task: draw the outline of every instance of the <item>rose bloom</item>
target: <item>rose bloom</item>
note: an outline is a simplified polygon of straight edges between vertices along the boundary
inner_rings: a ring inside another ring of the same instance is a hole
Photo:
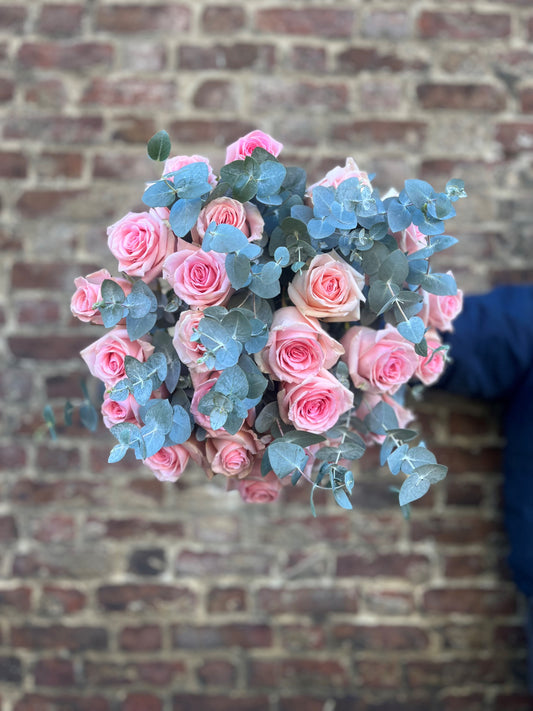
[[[184,166],[199,162],[203,162],[208,166],[209,172],[207,180],[212,187],[216,187],[217,180],[214,174],[208,158],[196,154],[191,156],[183,155],[174,156],[169,158],[165,161],[162,175],[164,176],[169,173],[178,171]]]
[[[428,346],[428,356],[418,356],[419,360],[415,375],[423,384],[428,386],[436,382],[442,374],[446,364],[446,350],[441,350],[435,353],[442,345],[442,341],[436,331],[428,331],[425,336]]]
[[[400,250],[409,255],[427,246],[428,242],[428,238],[420,231],[416,225],[412,224],[404,230],[393,235],[397,243]]]
[[[423,303],[422,308],[418,315],[428,327],[449,332],[453,331],[453,321],[463,309],[463,291],[458,289],[456,295],[442,295],[440,296],[420,290],[423,296]],[[446,272],[451,275],[451,271]]]
[[[201,342],[191,340],[194,331],[203,317],[202,311],[194,310],[188,310],[181,313],[178,321],[176,324],[173,339],[173,345],[182,363],[186,365],[189,369],[196,369],[206,371],[207,367],[202,363],[198,363],[198,359],[204,355],[205,349]]]
[[[94,308],[94,304],[101,300],[101,285],[104,280],[112,278],[109,272],[105,268],[84,277],[77,277],[74,281],[76,289],[72,297],[70,306],[72,314],[80,320],[84,322],[90,322],[99,325],[103,325],[103,321],[98,308]],[[120,286],[127,296],[131,291],[132,285],[128,280],[120,278],[111,279]]]
[[[209,371],[198,368],[191,368],[190,373],[194,391],[191,403],[191,413],[196,423],[208,432],[211,436],[216,436],[220,433],[227,433],[223,428],[216,430],[212,430],[209,416],[203,414],[199,411],[198,406],[202,398],[207,394],[217,381],[221,371]],[[255,420],[255,408],[251,408],[248,412],[248,416],[244,422],[248,427],[252,427]]]
[[[163,265],[163,275],[168,281],[179,298],[192,307],[201,308],[216,305],[223,305],[228,299],[233,290],[225,269],[225,261],[226,255],[213,252],[205,252],[196,245],[190,244],[179,238],[177,246],[178,251],[167,257]]]
[[[288,295],[300,312],[307,316],[323,319],[330,322],[353,321],[360,320],[360,303],[365,300],[362,291],[365,281],[364,276],[359,273],[333,251],[327,254],[319,254],[312,259],[307,270],[295,275],[288,287]]]
[[[341,340],[346,352],[342,358],[347,364],[354,387],[373,392],[385,392],[394,393],[413,376],[418,365],[418,357],[414,349],[414,345],[403,338],[390,323],[384,329],[376,330],[367,327],[353,326]]]
[[[111,388],[119,381],[125,377],[124,360],[127,355],[131,356],[142,362],[146,361],[155,348],[148,342],[143,339],[138,339],[134,342],[130,341],[126,329],[117,326],[102,337],[81,351],[80,355],[86,363],[92,375],[104,382],[107,389]]]
[[[228,482],[228,490],[237,489],[245,503],[271,503],[277,499],[283,486],[279,479],[273,472],[269,472],[264,478],[259,471],[255,471],[259,468],[255,465],[252,472],[244,478],[236,480],[231,478]]]
[[[217,431],[214,436],[208,436],[205,441],[206,455],[209,466],[214,474],[222,474],[228,477],[242,478],[248,475],[251,471],[257,454],[266,448],[264,444],[253,431],[244,426],[236,434],[232,435],[224,431]]]
[[[130,212],[118,221],[107,228],[108,244],[111,253],[117,258],[119,269],[129,275],[139,277],[147,283],[160,276],[165,258],[175,250],[175,237],[167,225],[159,216],[154,209],[147,212],[136,213]]]
[[[276,379],[288,382],[300,382],[324,369],[328,370],[333,367],[344,350],[340,343],[329,336],[316,319],[304,316],[294,307],[285,307],[275,311],[268,341],[264,349],[254,356],[259,368]]]
[[[326,370],[322,370],[316,375],[308,378],[300,383],[283,383],[278,395],[278,403],[281,416],[284,422],[293,424],[296,429],[313,433],[321,434],[334,426],[341,415],[352,407],[354,397],[352,392],[344,387],[335,377]]]
[[[313,189],[318,186],[329,187],[333,187],[337,188],[343,181],[349,178],[357,178],[360,182],[370,187],[371,183],[366,172],[359,169],[355,161],[352,157],[347,157],[345,167],[337,166],[332,169],[319,181],[310,186],[307,191],[311,197]]]
[[[239,139],[227,147],[225,164],[238,160],[244,160],[247,156],[251,156],[254,149],[258,147],[262,148],[277,157],[283,148],[283,144],[273,138],[269,135],[259,130],[254,130]]]
[[[143,460],[143,463],[150,468],[158,480],[163,481],[169,481],[173,482],[178,480],[188,464],[190,457],[189,451],[182,445],[173,445],[164,447],[155,454]]]
[[[366,392],[359,406],[355,412],[356,417],[363,421],[368,414],[374,409],[379,402],[383,401],[393,409],[396,416],[399,428],[406,428],[415,418],[414,413],[407,408],[394,397],[386,393],[379,394],[377,393]],[[367,444],[382,444],[385,439],[385,435],[379,435],[375,433],[369,433],[366,435],[361,435]]]
[[[241,203],[237,200],[227,197],[219,197],[208,203],[200,212],[196,226],[191,231],[191,235],[195,244],[201,244],[206,231],[210,223],[214,221],[218,224],[228,224],[237,228],[251,241],[261,239],[264,225],[264,221],[258,208],[250,202]]]
[[[131,394],[123,401],[118,402],[113,400],[109,397],[109,393],[105,393],[103,402],[101,406],[101,411],[104,424],[108,429],[117,424],[126,422],[129,423],[138,423],[139,406],[135,399]]]

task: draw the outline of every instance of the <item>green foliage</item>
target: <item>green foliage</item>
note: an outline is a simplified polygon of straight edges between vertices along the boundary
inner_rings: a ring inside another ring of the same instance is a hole
[[[147,151],[150,158],[155,161],[165,161],[169,156],[171,148],[171,142],[168,133],[164,130],[160,130],[150,138],[147,144]]]

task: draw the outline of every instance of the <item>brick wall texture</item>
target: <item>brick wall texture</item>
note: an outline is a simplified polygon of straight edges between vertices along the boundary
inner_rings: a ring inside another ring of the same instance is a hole
[[[100,332],[72,320],[68,306],[74,277],[104,266],[116,270],[106,248],[105,227],[129,210],[139,209],[144,182],[158,174],[146,155],[144,142],[160,127],[169,130],[176,153],[204,153],[220,168],[227,144],[257,126],[284,142],[286,162],[304,164],[313,180],[351,154],[385,188],[417,175],[442,188],[449,176],[464,178],[469,194],[450,230],[462,239],[445,260],[466,292],[483,291],[498,283],[532,280],[533,272],[531,187],[533,183],[533,7],[528,0],[419,1],[391,0],[193,0],[62,0],[0,0],[0,400],[0,711],[523,711],[532,708],[525,682],[524,604],[506,569],[507,544],[502,523],[499,411],[482,403],[430,392],[418,408],[425,437],[449,469],[449,478],[413,507],[412,522],[404,522],[388,485],[395,483],[371,455],[357,477],[354,512],[347,513],[320,499],[318,519],[311,519],[305,488],[287,492],[275,506],[247,506],[194,471],[178,485],[162,485],[134,462],[106,465],[111,439],[102,427],[95,436],[75,425],[52,442],[39,430],[42,406],[48,402],[60,409],[65,397],[76,398],[85,368],[76,353]]]

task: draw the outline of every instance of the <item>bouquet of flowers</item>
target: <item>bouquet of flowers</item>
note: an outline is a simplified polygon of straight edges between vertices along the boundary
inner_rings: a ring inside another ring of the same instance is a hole
[[[444,233],[444,220],[455,216],[454,202],[465,195],[463,182],[451,179],[440,194],[426,181],[406,180],[403,191],[380,197],[368,174],[360,170],[352,158],[329,172],[321,181],[307,187],[304,169],[284,166],[278,159],[283,145],[262,131],[253,131],[229,146],[218,179],[205,156],[172,156],[169,135],[161,130],[147,143],[150,158],[164,162],[161,179],[147,185],[143,195],[146,212],[130,212],[107,229],[108,245],[123,276],[114,278],[104,269],[76,280],[70,309],[77,318],[112,329],[80,353],[91,373],[105,384],[102,419],[117,441],[109,456],[109,463],[120,461],[130,449],[162,481],[178,481],[190,460],[202,466],[208,477],[219,475],[248,502],[274,501],[283,485],[309,481],[312,507],[315,489],[329,489],[338,505],[349,510],[354,477],[349,463],[362,457],[368,445],[380,444],[382,466],[387,463],[393,475],[404,474],[398,500],[403,507],[421,496],[447,472],[423,443],[413,444],[418,432],[407,427],[413,417],[404,400],[410,384],[433,384],[443,370],[447,355],[438,332],[449,330],[463,303],[452,274],[432,272],[429,259],[458,241]]]

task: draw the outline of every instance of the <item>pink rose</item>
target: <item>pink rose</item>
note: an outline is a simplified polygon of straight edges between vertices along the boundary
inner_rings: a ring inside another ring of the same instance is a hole
[[[105,393],[103,402],[101,406],[101,411],[104,424],[108,429],[117,424],[126,422],[131,423],[138,423],[139,406],[134,397],[130,394],[126,400],[120,402],[112,400],[109,396],[109,393]]]
[[[242,478],[251,472],[257,454],[266,447],[253,431],[243,426],[235,435],[224,432],[206,438],[206,458],[213,473],[233,477]]]
[[[263,350],[254,356],[261,371],[268,373],[275,379],[290,382],[300,382],[324,369],[328,370],[333,367],[344,350],[340,343],[329,336],[316,319],[304,316],[294,307],[285,307],[276,311],[270,329],[268,342]]]
[[[282,419],[293,424],[296,429],[321,434],[334,426],[341,415],[353,407],[353,393],[347,389],[332,375],[327,370],[322,370],[317,375],[312,376],[300,383],[283,383],[282,387],[278,393],[278,403]]]
[[[209,172],[207,180],[212,187],[216,187],[217,180],[214,174],[208,158],[198,155],[187,156],[185,155],[178,155],[167,159],[165,162],[162,175],[164,176],[169,173],[178,171],[184,166],[199,162],[204,162],[208,166]]]
[[[102,318],[98,309],[93,306],[101,300],[101,285],[104,280],[111,279],[109,271],[104,268],[85,277],[77,277],[74,281],[76,289],[72,297],[70,306],[72,314],[80,320],[84,322],[90,322],[99,325],[103,324]],[[128,280],[120,278],[113,278],[112,280],[120,286],[127,296],[131,291],[132,285]]]
[[[210,223],[214,221],[218,224],[228,224],[237,228],[251,241],[261,239],[264,225],[264,221],[258,208],[250,202],[243,203],[228,197],[219,197],[208,203],[200,212],[196,226],[191,231],[191,235],[195,244],[201,244],[206,231]]]
[[[440,296],[420,290],[424,298],[422,308],[418,315],[429,328],[434,328],[443,331],[453,331],[453,326],[452,322],[459,314],[462,310],[463,306],[463,291],[458,289],[456,295],[442,295]],[[451,270],[446,273],[452,275]]]
[[[173,445],[164,447],[155,454],[143,460],[143,463],[150,468],[158,480],[174,482],[178,480],[185,469],[189,461],[190,455],[189,451],[182,445]]]
[[[428,242],[428,238],[420,231],[416,225],[412,224],[409,227],[402,231],[393,235],[397,243],[400,250],[409,255],[427,246]]]
[[[221,254],[211,251],[206,253],[196,245],[190,244],[179,238],[177,246],[178,251],[167,257],[163,265],[163,274],[179,297],[190,306],[200,308],[216,305],[223,305],[227,300],[232,292],[231,284],[227,275],[225,267],[225,254]]]
[[[333,251],[327,254],[319,254],[312,259],[307,270],[296,275],[288,287],[288,295],[299,311],[305,315],[326,320],[332,322],[351,321],[360,320],[360,303],[365,300],[362,291],[365,281],[364,276],[359,273]]]
[[[262,148],[277,157],[283,148],[283,144],[279,142],[267,134],[259,130],[254,130],[239,139],[227,147],[225,164],[238,160],[242,160],[248,156],[250,156],[255,148]]]
[[[254,471],[243,479],[235,480],[231,480],[228,486],[228,490],[236,488],[239,492],[244,502],[249,503],[271,503],[277,499],[282,488],[282,483],[272,471],[263,477],[260,472],[256,473],[256,467],[254,467]]]
[[[363,421],[366,417],[376,406],[379,402],[383,401],[393,409],[396,416],[399,428],[406,428],[415,418],[415,414],[393,397],[386,393],[381,394],[366,392],[359,406],[355,412],[356,417]],[[385,439],[385,435],[379,435],[374,433],[370,433],[363,438],[367,444],[382,444]]]
[[[349,178],[356,178],[362,183],[370,187],[371,183],[366,172],[360,170],[352,157],[347,157],[345,167],[337,166],[332,169],[319,181],[308,187],[307,192],[311,197],[314,188],[318,186],[329,187],[333,187],[337,188],[343,181]]]
[[[166,257],[173,252],[175,245],[175,238],[171,230],[160,218],[154,209],[147,212],[136,213],[130,212],[118,221],[107,228],[108,244],[111,253],[117,258],[119,269],[129,275],[139,277],[144,281],[148,283],[161,274],[163,263]]]
[[[446,354],[445,350],[437,350],[442,346],[442,342],[436,331],[428,331],[426,334],[426,339],[428,346],[428,355],[424,357],[419,356],[418,366],[416,370],[415,374],[423,384],[428,386],[436,382],[442,374],[446,364]]]
[[[198,363],[198,359],[204,355],[205,351],[205,347],[198,341],[191,340],[194,332],[203,316],[203,312],[196,310],[190,310],[182,312],[176,325],[173,340],[174,347],[182,363],[186,365],[189,369],[198,369],[206,372],[207,368],[204,363]]]
[[[155,348],[148,342],[142,339],[132,342],[128,337],[127,330],[117,326],[102,337],[81,351],[80,355],[86,363],[92,375],[104,382],[107,389],[111,388],[119,381],[125,377],[124,360],[127,355],[131,356],[142,362],[146,361]]]
[[[220,374],[219,370],[208,373],[201,372],[195,368],[191,373],[194,389],[193,396],[191,402],[191,412],[196,423],[209,432],[211,432],[211,424],[209,416],[203,414],[199,411],[198,406],[201,400],[210,390],[215,384]]]
[[[350,375],[355,387],[374,392],[385,392],[394,393],[413,376],[418,364],[418,357],[412,344],[405,340],[390,323],[384,329],[376,330],[367,327],[353,326],[341,340],[346,352],[342,359],[347,363]]]

